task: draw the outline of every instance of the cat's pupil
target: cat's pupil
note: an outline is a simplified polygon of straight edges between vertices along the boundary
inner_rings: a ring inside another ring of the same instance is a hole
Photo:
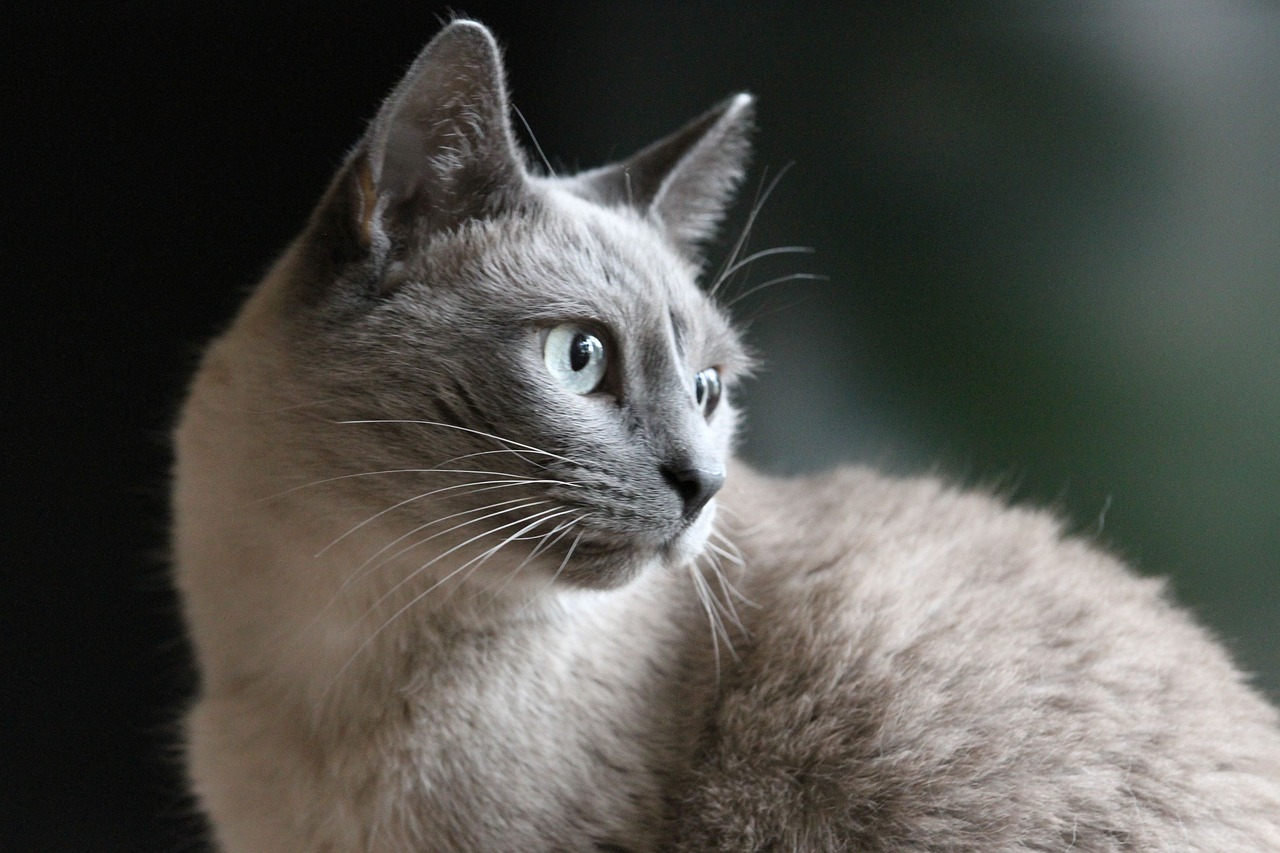
[[[594,349],[591,341],[586,334],[579,332],[573,339],[570,346],[570,368],[576,372],[583,370],[590,362]]]
[[[700,372],[695,377],[695,398],[699,406],[703,405],[706,399],[707,393],[707,381],[704,373]]]

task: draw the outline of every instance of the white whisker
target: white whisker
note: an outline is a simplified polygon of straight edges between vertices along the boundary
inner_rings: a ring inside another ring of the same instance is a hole
[[[414,541],[380,560],[377,559],[398,544],[444,519],[436,519],[417,526],[384,545],[371,555],[357,568],[349,579],[348,584],[361,575],[374,570],[435,539],[465,527],[487,520],[496,516],[531,508],[548,503],[546,500],[528,502],[512,507],[508,506],[475,518],[469,519]],[[497,505],[492,503],[487,509]]]
[[[538,511],[532,516],[521,518],[495,527],[469,538],[463,542],[450,548],[419,566],[396,583],[381,596],[358,621],[362,621],[380,605],[400,589],[417,578],[420,574],[446,557],[486,536],[518,525],[527,523],[533,519],[549,516],[553,517],[573,511],[551,509]],[[433,590],[451,578],[469,564],[465,562],[462,566],[450,572],[430,586],[424,594]],[[414,602],[421,599],[422,594],[414,598]]]
[[[739,566],[743,566],[744,562],[740,554],[729,551],[722,548],[709,540],[706,544],[708,549],[720,556]]]
[[[495,489],[529,485],[563,484],[559,480],[521,479],[517,480],[482,480],[442,487],[404,499],[370,516],[345,532],[320,550],[315,556],[319,557],[344,539],[363,527],[388,513],[414,502],[444,493],[461,489],[472,489],[457,496],[461,497]],[[575,485],[564,482],[563,485]]]
[[[441,524],[448,520],[455,519],[464,515],[470,515],[474,512],[483,512],[501,506],[507,506],[513,503],[518,503],[529,500],[529,497],[508,498],[506,501],[496,501],[492,503],[487,503],[483,506],[472,507],[470,510],[462,510],[433,519],[424,524],[421,524],[407,533],[393,540],[374,554],[374,558],[385,549],[408,537],[435,524]],[[316,557],[323,556],[325,551],[333,547],[347,537],[372,521],[414,501],[421,501],[441,490],[436,488],[434,492],[427,492],[423,494],[415,494],[415,496],[406,498],[370,516],[359,524],[348,530],[323,548],[316,552]],[[481,492],[488,492],[498,488],[509,487],[512,485],[526,485],[523,483],[509,483],[503,482],[483,488],[475,488],[464,494],[478,494]]]
[[[709,293],[714,296],[730,275],[728,269],[734,265],[741,252],[745,247],[756,220],[764,205],[777,186],[781,179],[794,163],[787,163],[773,178],[758,195],[738,237],[730,253],[725,260],[713,283],[709,289]]]
[[[532,559],[544,551],[552,547],[560,541],[576,523],[582,520],[585,516],[580,516],[576,518],[560,524],[544,535],[541,541],[531,552],[529,558],[516,569],[521,569],[526,565],[528,560]],[[553,535],[559,533],[560,535],[548,542],[548,539]]]
[[[736,534],[750,536],[769,526],[767,520],[757,522],[748,527],[741,527],[744,518],[741,512],[722,503],[717,503],[717,511],[724,514],[724,520],[727,526],[734,528]]]
[[[513,479],[524,479],[523,475],[513,474],[502,472],[482,470],[436,468],[402,468],[360,472],[335,476],[299,485],[268,496],[251,501],[245,506],[250,506],[276,499],[300,490],[351,479],[394,474],[469,474],[473,475],[505,477]],[[544,481],[570,486],[575,484],[558,481]]]
[[[430,426],[458,430],[482,437],[489,438],[502,443],[515,446],[532,452],[541,454],[571,464],[579,464],[575,460],[526,444],[491,433],[453,424],[432,421],[412,419],[357,419],[338,421],[334,423],[346,425],[363,425],[392,424]]]
[[[526,498],[519,498],[488,505],[484,507],[453,514],[417,527],[382,547],[348,575],[329,599],[317,612],[308,625],[312,627],[357,580],[408,551],[425,543],[438,536],[446,534],[467,525],[507,512],[517,511],[547,502],[539,501],[502,509],[458,525],[424,538],[397,552],[371,568],[368,567],[377,557],[396,544],[431,525],[474,512],[489,510],[502,505],[521,502]]]
[[[438,463],[441,465],[449,465],[469,459],[484,456],[500,454],[512,454],[521,460],[544,469],[548,467],[543,463],[528,458],[524,455],[529,452],[521,448],[503,448],[499,449],[474,452],[456,456]]]
[[[326,687],[324,693],[328,692],[354,662],[381,634],[404,614],[431,593],[477,561],[487,559],[511,540],[507,539],[499,545],[463,563],[450,571],[415,596],[407,603],[401,607],[368,636],[335,674]],[[432,565],[465,546],[501,530],[530,521],[525,518],[485,531],[446,551],[420,566],[394,585],[360,616],[356,623],[362,622],[375,612],[386,600]],[[552,509],[536,514],[545,516],[549,513],[564,514],[574,510],[557,510]]]
[[[543,151],[531,127],[519,109],[513,103],[511,107],[513,111],[518,117],[538,155],[552,177],[556,177],[556,172]]]
[[[701,569],[695,560],[689,567],[690,574],[694,583],[696,595],[707,616],[711,634],[715,676],[718,682],[721,674],[720,641],[722,636],[732,651],[732,645],[713,603],[714,595],[707,585]]]
[[[508,573],[496,587],[487,588],[484,592],[496,594],[506,587],[522,570],[540,554],[552,548],[562,540],[583,516],[565,521],[540,536],[538,543],[515,569]]]
[[[557,569],[553,574],[548,585],[553,585],[569,562],[585,531],[580,530]],[[575,520],[575,523],[582,521],[582,516]]]
[[[733,597],[740,594],[732,586],[716,561],[713,559],[709,561],[711,571],[719,585],[724,596],[720,604],[721,613],[730,620],[740,633],[746,634],[747,630],[733,602]]]
[[[514,542],[525,539],[525,534],[539,525],[573,511],[569,509],[562,512],[550,515],[536,520],[507,538],[503,542],[481,555],[478,563],[474,560],[464,579],[469,578],[476,570],[501,549]]]
[[[727,280],[740,269],[754,262],[763,258],[780,254],[811,254],[815,251],[812,247],[800,246],[781,246],[758,251],[734,263],[725,271],[723,280]]]
[[[829,277],[824,275],[798,272],[777,277],[752,286],[733,295],[733,297],[724,303],[725,308],[732,308],[735,304],[752,295],[773,286],[794,281],[829,281]]]
[[[579,531],[573,542],[558,567],[543,587],[534,595],[529,598],[516,613],[522,613],[535,600],[546,594],[553,586],[567,565],[586,531]],[[585,513],[571,520],[570,528],[592,515],[592,513]]]
[[[720,556],[734,564],[741,569],[745,569],[746,563],[741,551],[725,534],[713,528],[708,541],[708,547]],[[723,572],[719,572],[721,580],[727,594],[750,607],[758,609],[762,606],[747,597],[731,583]],[[717,541],[725,547],[716,546]]]

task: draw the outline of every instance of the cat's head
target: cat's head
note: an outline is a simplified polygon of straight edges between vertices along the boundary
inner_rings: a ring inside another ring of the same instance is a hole
[[[500,545],[529,559],[526,571],[551,572],[572,583],[596,587],[616,585],[650,562],[685,562],[705,546],[735,429],[736,414],[728,393],[747,367],[747,356],[726,315],[698,285],[698,244],[713,232],[743,172],[752,99],[741,94],[622,163],[566,177],[534,174],[514,138],[499,51],[490,33],[478,24],[457,20],[426,46],[344,165],[294,252],[287,316],[300,400],[320,400],[332,429],[307,435],[308,451],[357,507],[394,508],[406,528],[422,523],[422,538],[454,525],[486,547]]]

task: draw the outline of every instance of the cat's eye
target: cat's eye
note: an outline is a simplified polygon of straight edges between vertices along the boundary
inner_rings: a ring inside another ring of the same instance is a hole
[[[601,339],[587,329],[577,324],[562,324],[552,328],[547,332],[543,346],[544,361],[549,372],[560,384],[573,393],[584,395],[596,390],[606,373],[606,351]]]
[[[719,403],[722,392],[722,385],[719,370],[713,366],[699,372],[695,377],[694,384],[695,398],[705,417],[710,417]]]

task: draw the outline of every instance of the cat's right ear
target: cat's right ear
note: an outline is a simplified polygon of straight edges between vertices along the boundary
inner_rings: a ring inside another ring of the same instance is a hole
[[[697,260],[699,246],[714,234],[743,175],[750,151],[749,136],[753,128],[754,98],[744,92],[730,98],[668,136],[652,144],[622,162],[580,174],[571,184],[578,192],[603,203],[631,206],[652,219],[684,253]]]
[[[449,24],[425,47],[375,117],[367,133],[349,158],[341,179],[347,230],[365,250],[379,256],[405,249],[439,231],[456,227],[469,219],[494,215],[518,202],[526,186],[526,172],[510,123],[510,109],[500,50],[489,30],[474,21],[458,20]]]

